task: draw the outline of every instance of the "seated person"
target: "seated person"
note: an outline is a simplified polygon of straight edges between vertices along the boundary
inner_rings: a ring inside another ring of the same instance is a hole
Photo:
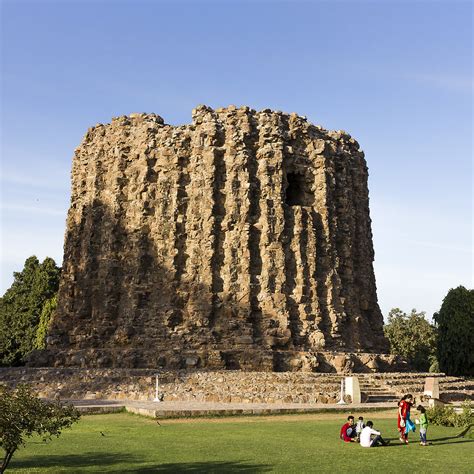
[[[380,432],[373,429],[373,425],[372,421],[368,421],[366,425],[362,430],[360,437],[360,445],[363,447],[377,447],[379,444],[386,447],[389,443],[389,441],[385,441],[381,436]],[[371,435],[375,435],[374,439]]]
[[[356,425],[357,442],[358,441],[360,441],[360,435],[362,431],[362,430],[365,426],[363,417],[361,416],[360,416]]]
[[[344,424],[341,428],[340,433],[340,438],[345,442],[354,442],[355,440],[356,435],[356,431],[354,423],[354,415],[353,417],[352,415],[347,418],[348,422]]]

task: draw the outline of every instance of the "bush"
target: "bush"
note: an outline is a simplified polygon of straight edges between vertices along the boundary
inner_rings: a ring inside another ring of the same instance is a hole
[[[452,427],[464,427],[468,426],[474,422],[474,415],[472,412],[471,400],[466,400],[462,405],[462,413],[456,413],[452,407],[440,406],[426,409],[426,413],[430,424]]]
[[[458,415],[458,419],[461,427],[462,426],[469,426],[469,425],[474,423],[474,414],[472,411],[471,401],[469,400],[465,400],[462,405],[462,413]]]
[[[448,427],[456,426],[456,414],[452,407],[446,407],[436,406],[438,407],[428,408],[426,411],[427,417],[430,424],[442,426],[450,426]]]

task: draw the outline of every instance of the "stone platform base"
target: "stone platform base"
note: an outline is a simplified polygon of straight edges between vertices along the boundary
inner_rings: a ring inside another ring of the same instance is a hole
[[[153,402],[94,400],[96,401],[74,400],[70,402],[83,414],[99,414],[118,413],[123,411],[149,417],[163,419],[210,417],[248,416],[266,416],[296,414],[341,413],[355,412],[360,413],[379,411],[396,410],[392,403],[358,404],[343,405],[282,403],[278,404],[250,403],[223,403],[201,402]]]
[[[30,354],[27,366],[33,367],[127,368],[155,368],[172,370],[191,369],[218,370],[232,370],[282,372],[349,373],[395,372],[410,371],[407,363],[400,357],[387,354],[356,352],[345,352],[323,351],[319,352],[301,351],[265,351],[250,347],[240,350],[220,350],[161,352],[157,356],[142,350],[122,348],[51,351],[35,351]]]
[[[159,384],[158,391],[160,396],[165,402],[218,403],[254,403],[277,404],[285,403],[308,404],[334,404],[339,400],[342,375],[305,372],[261,372],[189,370],[171,371],[147,369],[92,369],[70,368],[22,368],[0,368],[0,382],[12,386],[24,383],[31,385],[41,397],[49,398],[99,400],[125,400],[152,401],[155,397],[157,374]],[[418,397],[422,394],[426,376],[435,376],[439,378],[440,398],[446,401],[474,399],[474,381],[458,377],[448,377],[443,374],[411,373],[373,373],[371,374],[358,374],[363,402],[374,403],[388,402],[395,406],[400,396],[405,393],[411,393]]]

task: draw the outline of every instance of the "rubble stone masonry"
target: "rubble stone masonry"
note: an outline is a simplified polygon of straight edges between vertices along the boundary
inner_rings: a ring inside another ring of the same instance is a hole
[[[373,363],[372,353],[384,353],[388,346],[383,334],[383,320],[377,301],[373,264],[374,257],[369,209],[366,161],[357,141],[343,131],[328,131],[308,123],[304,117],[267,110],[257,112],[247,107],[216,109],[200,106],[193,110],[192,125],[169,126],[156,114],[135,114],[114,118],[110,124],[91,127],[75,153],[72,174],[72,196],[68,217],[58,306],[47,341],[47,350],[32,357],[31,365],[102,367],[140,367],[232,369],[273,371],[292,370],[331,371],[364,364],[358,353]]]

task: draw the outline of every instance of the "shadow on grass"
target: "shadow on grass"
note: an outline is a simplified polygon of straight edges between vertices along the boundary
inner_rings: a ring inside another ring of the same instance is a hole
[[[13,458],[9,467],[12,468],[51,468],[55,467],[60,468],[78,468],[92,466],[102,467],[109,466],[116,464],[128,463],[132,464],[140,461],[136,456],[117,453],[88,452],[80,454],[60,455],[38,455],[33,458],[23,458],[19,459]]]
[[[220,461],[158,464],[152,466],[140,467],[143,460],[133,455],[129,455],[117,453],[89,452],[77,455],[42,455],[31,458],[17,459],[13,458],[9,467],[18,469],[37,468],[70,468],[71,470],[89,467],[98,467],[96,472],[100,472],[101,468],[110,467],[118,464],[122,465],[117,472],[126,473],[231,473],[249,473],[268,472],[272,470],[270,465],[245,463],[245,461],[231,462]],[[123,464],[136,465],[136,468],[130,467],[122,468]]]
[[[445,437],[441,438],[431,439],[428,441],[436,442],[441,441],[458,440],[469,440],[469,438],[467,437],[457,435],[455,436]]]
[[[466,443],[470,443],[474,442],[474,440],[458,438],[456,440],[445,442],[437,442],[440,440],[428,440],[428,442],[433,444],[433,446],[448,445],[456,445]]]
[[[438,445],[458,444],[474,442],[474,439],[470,439],[459,435],[454,435],[454,436],[439,438],[432,439],[428,439],[429,444],[440,446]],[[390,443],[387,447],[398,447],[407,446],[403,443],[399,442],[398,438],[386,438],[386,441],[390,441]],[[413,438],[408,441],[410,445],[416,444],[420,443],[418,439]]]
[[[210,461],[210,462],[171,463],[163,464],[154,466],[123,471],[122,472],[143,474],[148,473],[222,473],[250,473],[269,472],[273,469],[269,465],[257,464],[250,464],[243,462]]]
[[[377,446],[380,448],[393,447],[397,447],[406,446],[406,445],[401,443],[398,438],[385,438],[384,436],[384,440],[389,443],[385,446]]]

